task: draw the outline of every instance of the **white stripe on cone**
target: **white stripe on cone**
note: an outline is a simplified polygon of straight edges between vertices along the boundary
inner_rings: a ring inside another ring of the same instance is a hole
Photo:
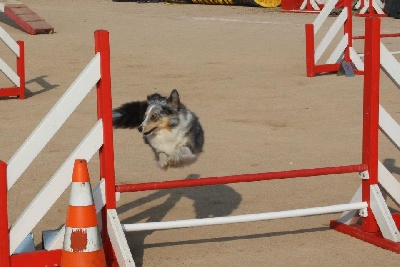
[[[99,231],[97,227],[79,228],[66,227],[65,237],[64,239],[63,250],[69,252],[90,252],[97,251],[102,249],[102,243]]]
[[[70,203],[68,203],[72,206],[89,206],[93,204],[93,200],[90,182],[73,182],[71,188]]]

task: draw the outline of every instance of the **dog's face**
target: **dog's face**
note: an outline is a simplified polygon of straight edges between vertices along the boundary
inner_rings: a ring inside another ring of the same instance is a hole
[[[147,97],[148,105],[147,109],[144,116],[144,120],[138,128],[139,132],[142,132],[146,136],[156,133],[161,130],[170,130],[173,126],[177,124],[177,120],[179,120],[177,115],[180,105],[180,101],[178,92],[174,89],[171,93],[169,98],[165,98],[158,94],[154,94]]]

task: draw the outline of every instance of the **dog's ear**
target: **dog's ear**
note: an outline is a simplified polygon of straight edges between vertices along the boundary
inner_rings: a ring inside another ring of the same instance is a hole
[[[170,103],[173,109],[178,110],[180,105],[180,100],[178,91],[175,88],[171,93],[168,99],[167,98],[168,103]]]

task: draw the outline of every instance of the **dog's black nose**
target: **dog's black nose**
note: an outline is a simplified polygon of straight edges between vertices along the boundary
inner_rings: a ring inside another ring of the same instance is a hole
[[[139,126],[138,129],[139,132],[142,132],[143,131],[143,127],[141,126]]]

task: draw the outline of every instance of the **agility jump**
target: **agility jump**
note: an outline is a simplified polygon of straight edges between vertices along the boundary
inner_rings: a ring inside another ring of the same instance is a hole
[[[277,179],[297,178],[335,174],[351,173],[355,172],[359,173],[362,182],[359,190],[348,204],[338,204],[329,206],[254,214],[198,219],[130,224],[122,224],[123,230],[127,232],[133,231],[154,230],[213,225],[267,220],[315,215],[344,211],[339,220],[331,222],[331,228],[346,233],[389,250],[400,253],[400,234],[397,226],[400,222],[400,217],[396,214],[392,215],[388,208],[378,185],[378,165],[379,167],[379,183],[399,206],[400,185],[378,160],[378,139],[379,125],[392,140],[398,140],[399,134],[394,132],[400,127],[394,120],[387,124],[388,119],[383,113],[378,121],[379,111],[379,77],[380,65],[379,44],[375,44],[377,39],[379,42],[380,20],[368,18],[366,25],[366,30],[368,34],[366,41],[367,67],[364,78],[364,89],[365,93],[363,119],[364,123],[363,132],[363,156],[361,164],[344,166],[276,172],[219,177],[201,178],[194,180],[181,180],[135,184],[115,185],[116,192],[131,192],[221,184],[262,181]],[[114,217],[114,223],[119,225],[119,221]],[[361,225],[357,220],[361,216]]]
[[[74,160],[80,158],[89,161],[95,153],[99,152],[100,160],[100,175],[104,178],[95,189],[93,193],[98,211],[105,205],[107,205],[100,188],[104,185],[104,181],[114,184],[114,161],[112,133],[110,63],[108,32],[104,31],[95,31],[95,55],[91,61],[50,111],[17,151],[8,163],[1,162],[0,166],[1,194],[0,202],[1,208],[0,213],[0,237],[4,241],[0,243],[0,261],[5,266],[54,266],[60,264],[61,248],[32,251],[24,251],[24,241],[30,238],[30,233],[71,183],[71,176]],[[8,191],[50,140],[83,99],[95,85],[97,88],[98,120],[86,136],[14,223],[10,228],[8,224],[7,195]],[[103,241],[107,243],[107,236],[103,236]],[[55,241],[49,240],[50,245]],[[107,226],[105,221],[102,226]],[[115,208],[114,205],[107,208]],[[60,236],[54,235],[56,239]]]
[[[330,13],[338,2],[338,0],[330,0],[324,7],[321,12],[311,24],[306,24],[305,28],[306,34],[306,62],[307,76],[312,77],[320,73],[327,73],[338,72],[341,66],[341,62],[347,62],[351,64],[355,74],[363,74],[364,72],[363,54],[359,54],[355,49],[353,45],[354,40],[364,39],[366,36],[353,36],[352,23],[353,18],[352,11],[352,5],[351,0],[343,0],[344,8],[324,35],[320,42],[317,44],[315,40],[317,35]],[[383,68],[393,71],[395,69],[391,63],[387,61],[388,56],[385,54],[398,54],[398,51],[390,52],[382,44],[382,64],[387,67]],[[327,55],[327,49],[334,39],[338,34],[341,40],[336,45],[331,54]],[[400,33],[393,33],[389,34],[380,34],[380,38],[396,37],[400,37]],[[325,54],[328,58],[325,63],[320,63],[320,62]],[[343,27],[343,35],[337,33]]]
[[[0,26],[0,39],[3,41],[16,57],[16,72],[11,68],[0,58],[0,69],[15,86],[5,88],[0,86],[0,97],[18,97],[21,99],[25,99],[25,69],[24,46],[24,41],[14,41],[12,37]]]
[[[384,12],[383,10],[384,6],[384,1],[378,0],[358,0],[355,6],[355,8],[360,9],[359,16],[387,16]]]
[[[60,263],[61,245],[57,241],[61,235],[62,229],[55,235],[54,239],[47,242],[49,246],[44,250],[15,254],[16,250],[71,182],[71,177],[74,159],[79,158],[89,160],[98,150],[100,158],[100,173],[101,183],[94,191],[96,206],[98,212],[102,207],[102,235],[104,251],[109,264],[124,266],[135,266],[125,236],[124,231],[134,231],[188,227],[256,221],[344,212],[340,220],[331,223],[331,227],[382,247],[400,253],[400,235],[396,224],[400,224],[400,217],[390,212],[379,188],[378,182],[399,205],[400,184],[382,169],[378,163],[379,99],[379,47],[379,18],[368,18],[366,27],[370,33],[366,37],[366,67],[364,79],[364,87],[365,93],[363,119],[363,158],[360,164],[288,171],[203,178],[188,180],[179,180],[148,183],[116,185],[115,180],[113,138],[109,48],[108,31],[95,31],[95,56],[84,70],[7,164],[0,162],[0,237],[8,242],[2,242],[0,248],[0,260],[7,266],[20,266],[28,263],[32,267],[48,265],[52,266]],[[121,224],[116,211],[116,197],[119,193],[233,183],[263,181],[277,179],[299,178],[343,173],[359,173],[362,181],[360,189],[349,203],[318,207],[255,214],[165,222],[154,222],[142,224]],[[7,192],[83,99],[95,85],[97,89],[98,120],[87,135],[12,226],[8,227]],[[390,122],[384,132],[396,140],[400,139],[397,130],[400,126],[395,122]],[[361,216],[361,225],[354,221]],[[394,128],[396,134],[390,135]]]
[[[315,36],[319,31],[329,15],[334,8],[338,1],[339,0],[331,0],[326,3],[324,7],[312,24],[306,24],[305,28],[306,34],[306,61],[307,77],[314,77],[317,73],[328,72],[337,72],[340,67],[340,63],[338,63],[338,59],[343,55],[343,60],[347,62],[351,62],[352,44],[352,17],[351,13],[352,11],[351,0],[344,0],[344,7],[342,11],[332,24],[330,28],[323,37],[318,45],[316,45]],[[318,63],[332,41],[343,26],[344,33],[336,47],[327,59],[325,64]]]

